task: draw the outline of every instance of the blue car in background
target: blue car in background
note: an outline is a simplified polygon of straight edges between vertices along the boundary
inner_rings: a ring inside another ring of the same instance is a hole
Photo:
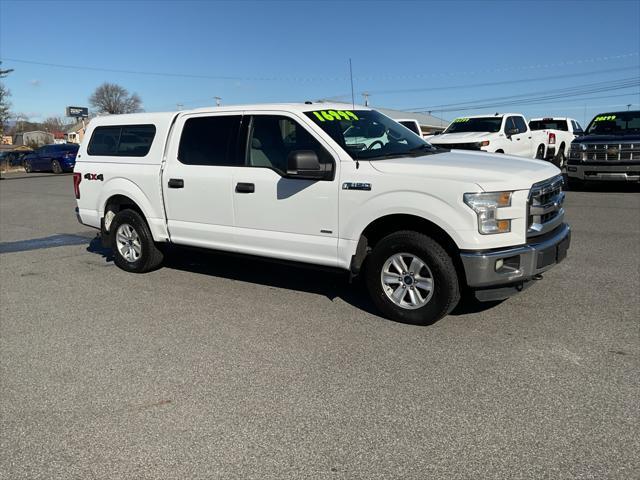
[[[75,159],[80,145],[75,144],[54,144],[41,147],[25,156],[23,160],[26,173],[41,171],[52,171],[57,174],[65,172],[72,172],[75,165]]]

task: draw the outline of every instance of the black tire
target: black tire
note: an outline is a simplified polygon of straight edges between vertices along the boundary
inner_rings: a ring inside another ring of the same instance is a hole
[[[555,166],[557,166],[562,171],[565,166],[566,162],[566,158],[564,153],[564,149],[562,146],[560,150],[558,153],[555,157],[553,162]]]
[[[30,162],[26,161],[24,163],[24,168],[26,173],[31,173],[32,171],[32,167]]]
[[[504,151],[500,149],[498,150],[494,153],[503,154],[504,154]]]
[[[401,231],[389,235],[378,242],[375,246],[365,265],[364,278],[367,289],[374,303],[384,316],[390,319],[406,323],[425,325],[431,324],[442,318],[451,312],[460,301],[460,288],[455,267],[451,258],[441,245],[426,235],[412,231]],[[424,306],[414,309],[403,308],[392,301],[384,291],[381,277],[384,266],[388,259],[397,253],[407,253],[419,257],[429,269],[432,277],[434,286],[431,298]]]
[[[53,173],[57,174],[61,174],[63,172],[62,168],[57,160],[53,160],[51,164],[52,169]]]
[[[112,222],[110,227],[111,237],[111,246],[113,250],[115,264],[120,268],[126,271],[136,273],[145,273],[156,269],[162,264],[163,258],[163,252],[156,246],[149,228],[143,216],[135,210],[126,209],[117,213]],[[141,250],[139,258],[134,261],[127,260],[121,253],[118,247],[118,229],[125,224],[130,226],[138,236]]]
[[[545,155],[545,149],[543,145],[540,145],[537,150],[535,158],[538,159],[543,160]]]
[[[579,190],[584,187],[584,183],[582,180],[575,178],[571,177],[567,177],[567,186],[570,191]]]

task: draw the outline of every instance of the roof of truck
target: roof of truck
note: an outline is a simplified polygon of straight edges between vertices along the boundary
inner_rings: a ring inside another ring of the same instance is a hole
[[[300,113],[323,110],[345,110],[346,105],[350,107],[349,110],[373,110],[369,107],[360,105],[353,106],[342,103],[312,102],[314,103],[284,103],[262,104],[231,105],[225,106],[215,106],[169,112],[147,112],[127,114],[109,115],[98,116],[92,119],[92,123],[103,125],[119,125],[125,123],[131,124],[169,122],[178,114],[189,113],[235,112],[248,110],[259,111],[291,111]]]

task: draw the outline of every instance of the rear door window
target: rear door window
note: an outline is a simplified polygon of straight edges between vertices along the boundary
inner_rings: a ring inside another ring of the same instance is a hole
[[[181,136],[178,154],[178,159],[181,163],[191,165],[230,166],[242,166],[245,160],[238,155],[238,134],[242,117],[241,115],[218,115],[220,116],[200,117],[190,118],[185,122]]]

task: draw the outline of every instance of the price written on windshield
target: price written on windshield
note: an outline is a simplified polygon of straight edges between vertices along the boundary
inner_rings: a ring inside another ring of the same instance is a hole
[[[316,111],[312,112],[320,121],[324,122],[324,121],[347,120],[359,120],[359,117],[355,113],[351,111],[339,110],[326,110],[322,111]]]

